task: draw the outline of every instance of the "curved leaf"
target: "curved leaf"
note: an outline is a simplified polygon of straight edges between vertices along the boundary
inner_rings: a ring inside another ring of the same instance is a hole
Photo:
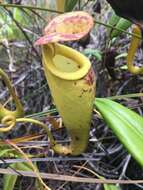
[[[13,190],[18,177],[17,175],[6,175],[8,174],[4,175],[4,185],[3,190]],[[15,163],[10,165],[12,166],[11,167],[15,169],[17,168],[17,164]]]
[[[4,177],[4,185],[3,190],[13,190],[17,180],[18,176],[16,175],[11,175],[5,174]],[[31,171],[32,171],[32,170],[29,165],[28,163],[16,163],[9,165],[12,166],[10,167],[16,170]]]
[[[96,98],[95,105],[103,117],[108,126],[112,129],[119,139],[124,145],[125,147],[138,162],[143,166],[143,119],[141,116],[122,105],[120,104],[105,98]]]

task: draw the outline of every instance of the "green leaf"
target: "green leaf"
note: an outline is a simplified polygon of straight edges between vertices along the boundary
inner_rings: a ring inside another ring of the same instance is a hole
[[[89,56],[87,55],[91,55],[94,56],[97,60],[101,61],[102,59],[102,54],[100,50],[96,50],[88,48],[84,50],[83,53],[83,54]]]
[[[121,17],[119,17],[119,16],[114,13],[116,12],[112,12],[112,14],[110,18],[109,19],[108,24],[112,26],[116,26],[116,25],[119,21]],[[113,29],[111,28],[107,28],[108,35],[109,34],[111,33]]]
[[[126,58],[128,54],[125,52],[123,53],[122,53],[115,57],[116,61],[117,60],[121,58]]]
[[[13,190],[18,176],[14,175],[6,175],[8,174],[4,175],[4,180],[3,185],[4,183],[3,190]],[[13,164],[10,165],[10,166],[15,169],[17,168],[17,164],[15,163]]]
[[[0,39],[4,39],[5,38],[10,40],[14,39],[15,35],[13,30],[11,26],[6,24],[4,25],[3,26],[0,31]]]
[[[107,184],[104,184],[104,190],[121,190],[119,186]]]
[[[95,103],[94,103],[96,107],[99,111],[103,117],[108,126],[109,127],[113,130],[115,134],[132,156],[137,160],[139,164],[143,166],[143,119],[142,117],[133,111],[120,104],[105,98],[96,98]]]
[[[7,17],[7,15],[3,8],[1,6],[0,8],[0,18],[5,21],[6,21]]]
[[[29,26],[31,23],[31,19],[30,15],[31,15],[29,11],[28,13],[28,11],[24,9],[14,8],[13,11],[13,16],[15,20],[24,26]]]
[[[122,30],[126,31],[132,24],[131,22],[126,19],[122,18],[121,18],[118,23],[117,23],[115,27]],[[116,29],[111,32],[111,37],[110,35],[111,39],[120,35],[121,33],[122,35],[122,31],[116,30]]]
[[[113,28],[108,28],[107,30],[108,36],[109,34],[111,39],[118,37],[121,33],[122,35],[122,31],[119,30],[127,31],[126,30],[133,24],[128,20],[123,18],[115,14],[115,12],[113,12],[108,22],[108,24],[121,30],[111,29]]]
[[[18,176],[14,175],[10,175],[6,174],[4,176],[4,183],[3,190],[13,190],[17,180]],[[11,164],[10,167],[16,170],[31,171],[32,171],[32,170],[29,165],[28,163],[13,163],[15,164]]]
[[[73,9],[76,5],[78,1],[79,0],[66,0],[65,3],[65,11],[68,12],[72,11]]]
[[[6,12],[4,9],[0,8],[0,40],[6,39],[9,40],[24,39],[24,35],[23,34],[19,28],[13,20]],[[31,26],[32,22],[33,22],[33,18],[30,11],[25,9],[15,8],[12,9],[13,17],[21,26],[27,27]],[[31,36],[30,33],[29,35]]]
[[[112,184],[103,184],[104,188],[104,190],[121,190],[119,186]],[[95,175],[100,179],[105,179],[105,178],[97,174]]]

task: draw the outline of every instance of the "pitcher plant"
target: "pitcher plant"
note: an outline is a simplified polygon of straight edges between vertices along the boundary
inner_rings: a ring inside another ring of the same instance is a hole
[[[81,38],[87,34],[91,29],[93,25],[92,17],[85,12],[77,11],[78,12],[67,13],[59,16],[53,19],[44,30],[45,34],[44,36],[37,40],[36,45],[42,45],[43,67],[44,67],[45,75],[49,85],[51,92],[53,98],[56,106],[63,120],[63,122],[71,138],[71,142],[69,146],[64,146],[60,145],[55,147],[54,150],[59,153],[64,154],[68,154],[77,155],[83,152],[87,146],[91,121],[92,113],[93,103],[95,96],[95,75],[92,68],[89,60],[83,55],[77,51],[71,48],[56,42],[61,41],[68,41],[77,40]]]
[[[85,12],[77,11],[78,12],[67,13],[59,16],[52,20],[45,29],[45,35],[36,41],[35,45],[41,45],[42,47],[43,65],[45,73],[51,92],[53,98],[57,108],[63,120],[63,122],[68,131],[71,138],[71,143],[67,146],[65,146],[56,142],[51,132],[45,124],[37,120],[30,118],[23,117],[23,108],[6,74],[0,69],[0,74],[4,80],[15,102],[16,106],[16,111],[10,111],[5,108],[1,105],[0,110],[0,122],[5,126],[0,129],[1,132],[5,132],[10,130],[17,125],[16,123],[30,122],[40,127],[44,128],[50,140],[51,146],[56,153],[63,154],[68,154],[77,155],[83,152],[87,146],[91,121],[94,97],[95,97],[95,75],[92,68],[89,60],[83,55],[77,51],[73,49],[57,42],[62,41],[66,41],[77,40],[83,37],[91,30],[93,26],[93,22],[92,18],[89,14]]]

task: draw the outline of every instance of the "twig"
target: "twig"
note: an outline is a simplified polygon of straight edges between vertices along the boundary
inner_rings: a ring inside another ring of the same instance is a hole
[[[110,180],[104,179],[89,178],[83,177],[78,177],[66,175],[62,175],[49,173],[39,173],[42,178],[45,179],[50,179],[58,181],[65,181],[81,183],[102,184],[143,184],[143,180],[120,180],[108,179]],[[21,175],[29,177],[33,177],[35,178],[37,177],[35,173],[30,171],[27,171],[17,170]],[[9,169],[6,169],[0,168],[0,173],[2,174],[6,174],[15,175],[19,176],[19,174]]]
[[[96,158],[92,158],[84,157],[86,158],[78,157],[71,157],[67,158],[60,158],[61,161],[67,161],[65,162],[70,161],[70,162],[73,161],[86,161],[88,160],[93,161],[97,161],[100,159]],[[55,161],[59,162],[59,157],[47,157],[43,158],[31,158],[30,160],[33,162],[57,162]],[[23,159],[18,158],[14,159],[5,159],[1,160],[0,158],[0,164],[6,163],[4,164],[16,163],[27,162],[26,159]]]
[[[46,11],[50,12],[59,13],[59,14],[63,13],[63,12],[55,10],[44,8],[32,6],[22,5],[14,4],[10,4],[0,3],[0,7],[5,7],[3,8],[7,7],[11,7],[16,8],[14,7],[21,8],[29,9],[32,10],[30,9],[37,10]]]
[[[133,33],[128,32],[119,28],[113,26],[109,24],[104,23],[100,21],[98,21],[94,19],[95,24],[98,23],[96,24],[102,25],[106,27],[114,29],[122,32],[131,36],[133,36],[140,39],[142,38],[140,36]]]

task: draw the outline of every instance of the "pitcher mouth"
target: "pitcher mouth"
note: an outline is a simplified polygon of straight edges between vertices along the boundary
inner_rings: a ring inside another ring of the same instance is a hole
[[[44,66],[54,75],[62,79],[69,80],[77,80],[83,78],[89,71],[91,67],[91,63],[90,62],[85,56],[69,47],[57,43],[55,44],[47,44],[42,46],[43,57],[44,61]]]

